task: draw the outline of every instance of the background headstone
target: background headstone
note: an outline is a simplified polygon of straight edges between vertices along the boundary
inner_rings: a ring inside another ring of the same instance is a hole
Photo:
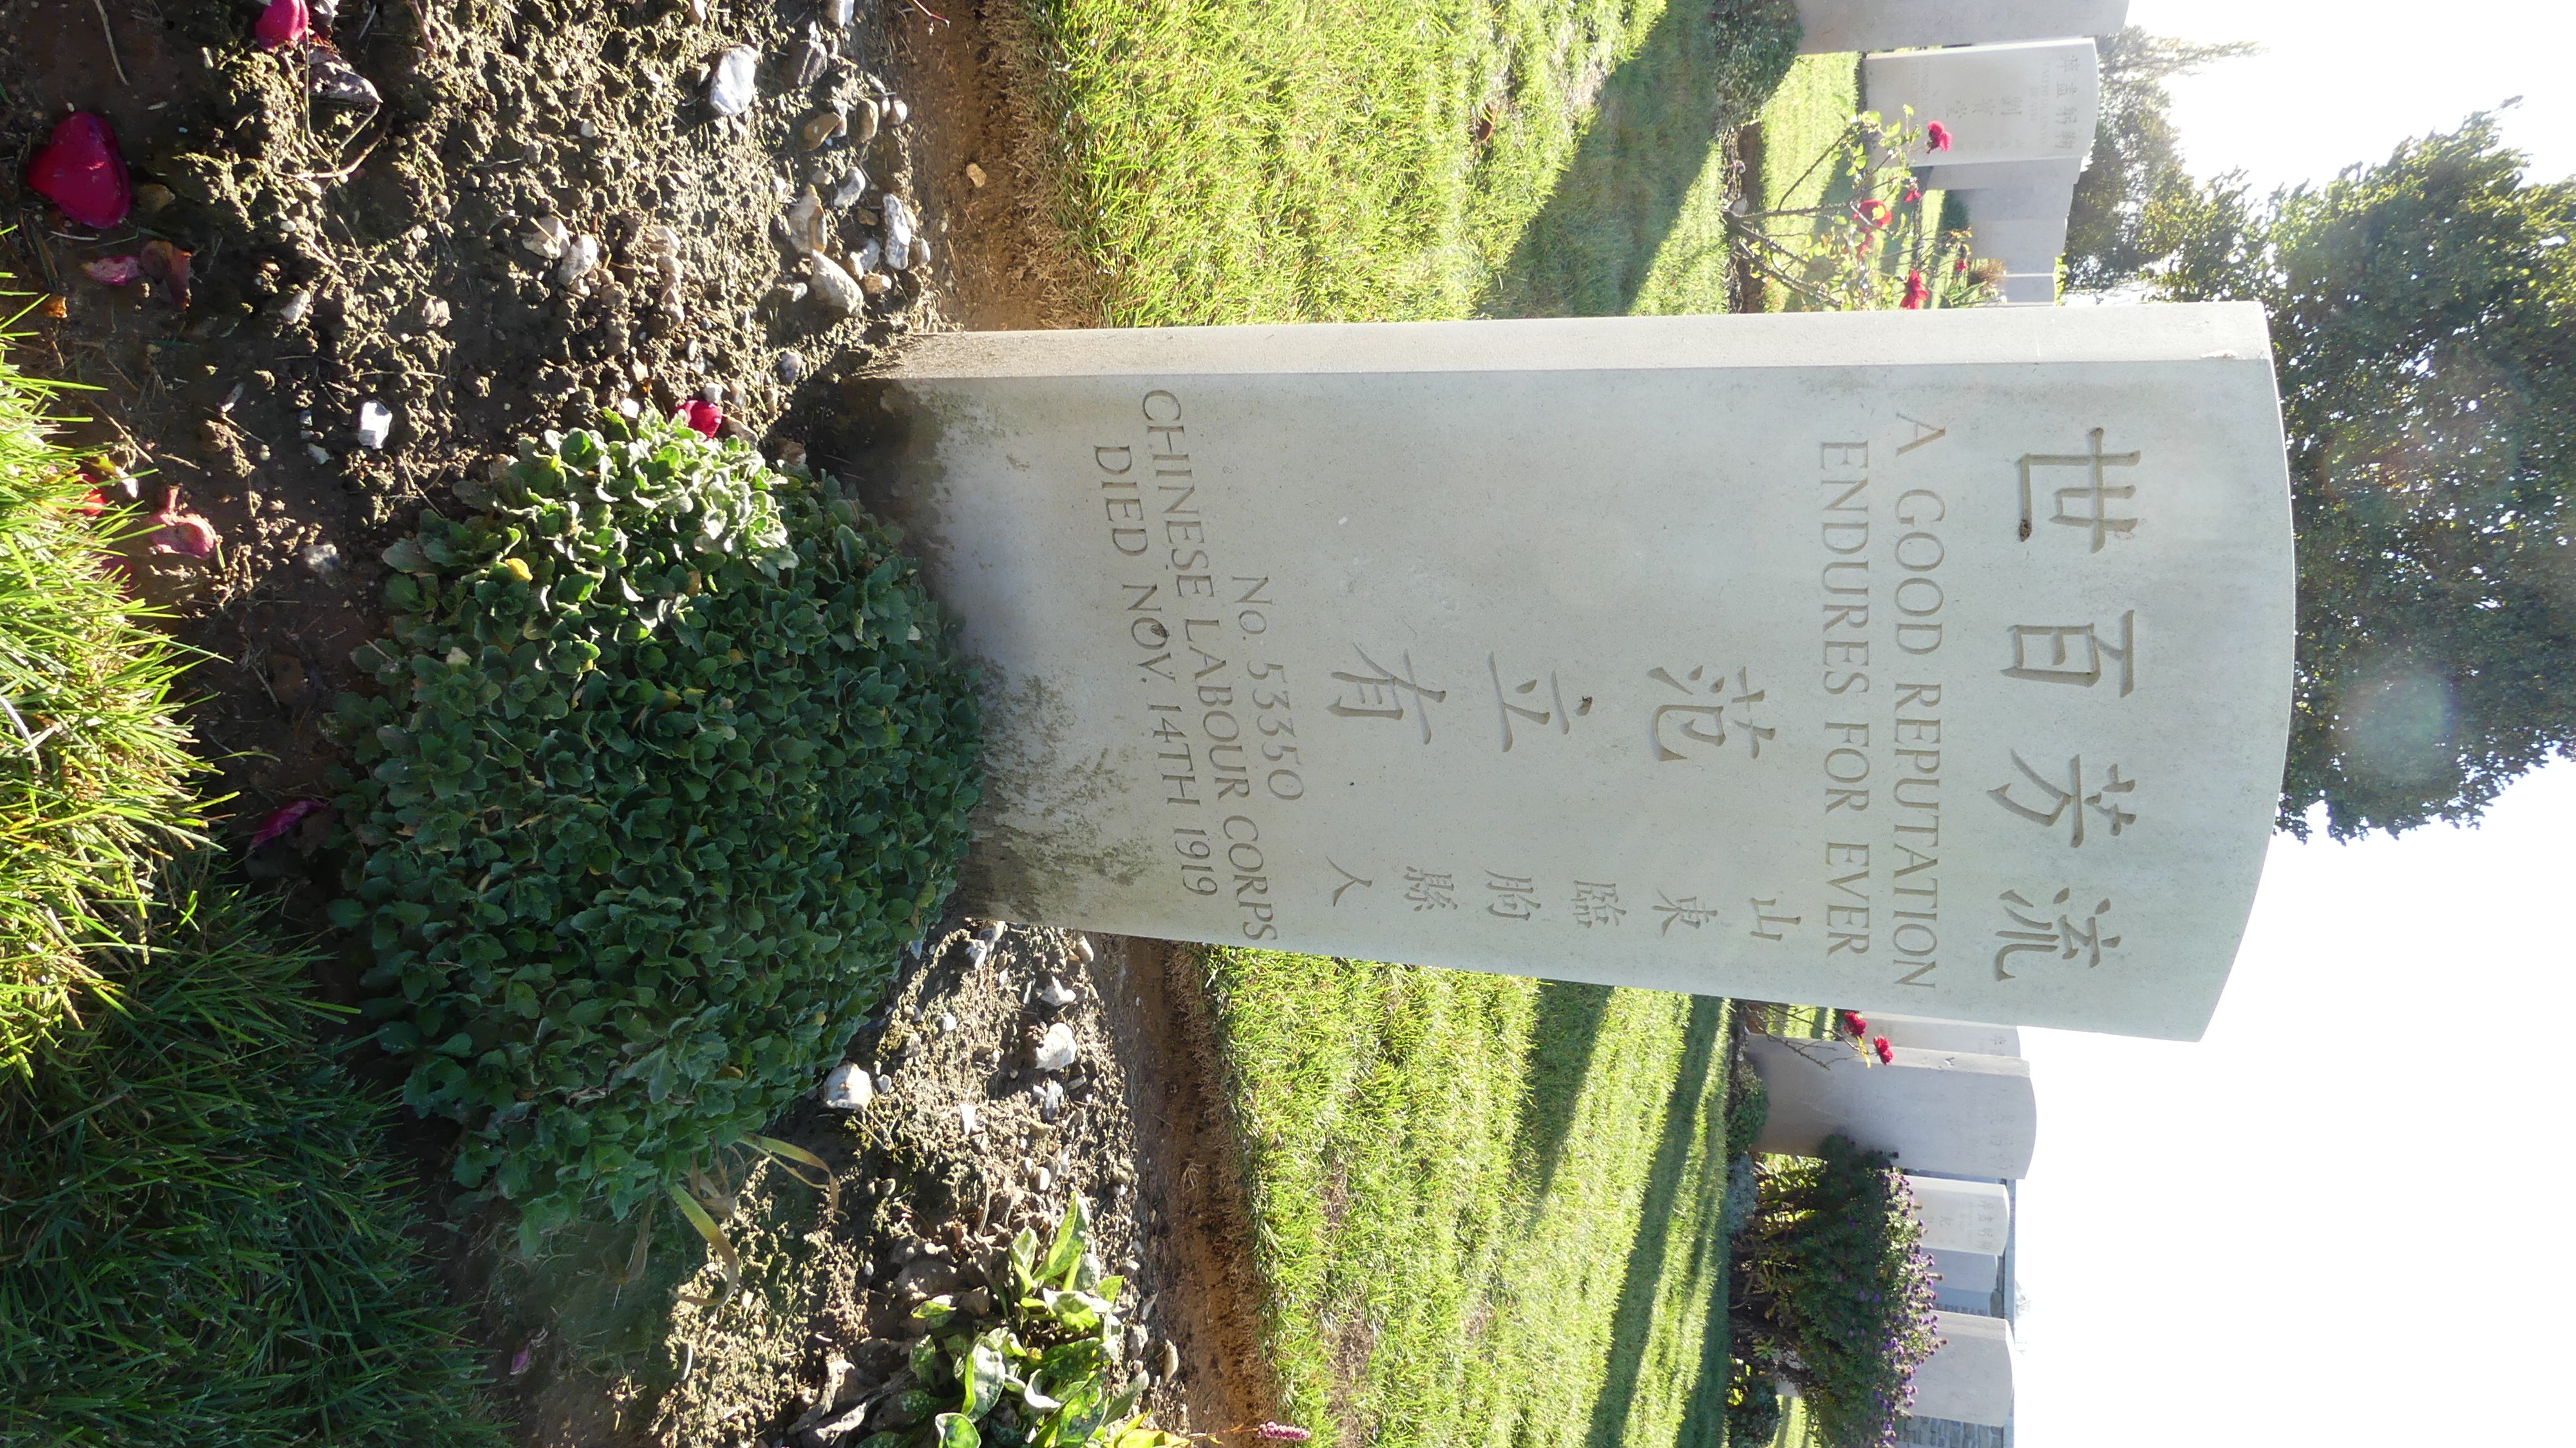
[[[2013,1026],[1948,1020],[1883,1012],[1867,1016],[1868,1035],[1886,1038],[1892,1046],[2004,1056],[2020,1056],[2020,1033]]]
[[[2045,258],[2052,264],[2064,251],[2068,228],[2068,218],[2062,214],[2052,218],[1982,218],[1971,215],[1971,254],[1975,257],[1992,257],[2014,261]]]
[[[2011,1325],[2005,1319],[1939,1311],[1939,1333],[1946,1343],[1917,1369],[1914,1379],[1915,1396],[1910,1415],[1999,1427],[2011,1421],[2013,1401],[2013,1349]]]
[[[1866,56],[1862,63],[1862,103],[1894,124],[1910,106],[1916,123],[1941,122],[1950,134],[1951,146],[1938,154],[1919,145],[1907,158],[1915,164],[1935,163],[1943,167],[2085,156],[2092,145],[2099,108],[2098,58],[2091,39],[2065,39]]]
[[[2070,199],[2086,163],[2082,154],[2033,160],[1990,162],[1960,165],[1941,163],[1916,166],[1914,173],[1919,183],[1927,189],[1966,191],[2064,188]]]
[[[1985,44],[2061,37],[2110,35],[2126,25],[2127,0],[1799,0],[1798,11],[1803,29],[1800,51],[1812,54]]]
[[[1926,1247],[2001,1256],[2011,1239],[2011,1197],[2005,1187],[1997,1181],[1965,1181],[1909,1174],[1907,1182],[1915,1197],[1917,1218],[1923,1224]]]
[[[1941,1275],[1943,1290],[1978,1297],[1990,1297],[2000,1280],[2002,1259],[1997,1255],[1941,1249],[1930,1249],[1934,1270]]]
[[[1889,1152],[1901,1170],[2017,1180],[2026,1173],[2036,1141],[2036,1106],[2027,1063],[2017,1058],[1893,1048],[1891,1064],[1875,1064],[1841,1043],[1752,1036],[1745,1039],[1745,1055],[1769,1094],[1769,1116],[1756,1144],[1760,1152],[1815,1156],[1826,1137],[1839,1134],[1866,1148]]]
[[[2020,265],[2047,266],[2046,270],[2008,270],[2000,286],[2000,299],[2008,305],[2053,307],[2058,299],[2058,278],[2054,269],[2055,256],[2041,258],[2029,257],[2005,258],[2008,266]]]
[[[962,899],[981,913],[1056,925],[1687,991],[2178,1037],[2201,1030],[2236,949],[2269,835],[2287,731],[2294,603],[2287,479],[2261,313],[2239,305],[941,335],[919,338],[889,381],[881,510],[903,524],[986,679],[987,791]]]
[[[2054,220],[2062,223],[2072,211],[2073,185],[2044,184],[2018,187],[1986,187],[1954,192],[1972,222],[2011,220]]]

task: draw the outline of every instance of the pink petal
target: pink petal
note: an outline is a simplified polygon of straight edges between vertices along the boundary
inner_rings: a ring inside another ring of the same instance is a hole
[[[723,424],[723,414],[717,406],[702,399],[692,398],[674,410],[674,419],[683,422],[693,430],[708,438],[715,437]]]
[[[132,253],[102,258],[85,263],[83,269],[88,276],[101,284],[119,286],[129,284],[141,274],[142,265],[140,257]]]
[[[310,16],[306,0],[270,0],[254,27],[254,36],[263,49],[273,50],[305,40],[309,30]]]
[[[308,816],[325,808],[321,801],[306,799],[292,802],[271,813],[253,834],[249,847],[253,851],[263,848],[281,837]]]
[[[517,1377],[525,1374],[532,1365],[532,1349],[528,1346],[523,1345],[512,1356],[508,1369],[510,1377]]]
[[[156,516],[160,525],[152,535],[152,547],[155,552],[180,554],[199,559],[211,557],[219,541],[219,536],[211,523],[200,515],[164,513]]]
[[[72,222],[102,230],[122,223],[132,208],[132,189],[115,135],[104,118],[88,111],[67,115],[53,130],[48,141],[28,166],[27,186],[54,202]]]

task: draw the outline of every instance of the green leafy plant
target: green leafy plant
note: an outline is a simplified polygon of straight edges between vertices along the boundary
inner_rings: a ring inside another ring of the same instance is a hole
[[[145,527],[128,514],[105,511],[92,478],[46,439],[39,413],[45,391],[0,364],[0,1077],[28,1077],[41,1053],[83,1020],[83,1004],[112,996],[113,985],[96,972],[94,945],[133,938],[155,854],[199,837],[202,814],[186,788],[189,734],[170,712],[170,689],[186,661],[185,652],[148,626],[154,612],[125,595],[113,548]]]
[[[1912,1400],[1911,1374],[1936,1349],[1935,1280],[1904,1178],[1884,1153],[1866,1151],[1837,1135],[1822,1142],[1819,1159],[1799,1159],[1761,1174],[1759,1208],[1738,1240],[1731,1314],[1736,1352],[1754,1376],[1786,1380],[1806,1399],[1812,1431],[1823,1448],[1881,1448],[1894,1442],[1897,1420]],[[1758,1411],[1758,1394],[1747,1388],[1748,1412]]]
[[[310,994],[311,952],[270,946],[262,907],[206,884],[199,862],[164,869],[163,899],[136,933],[149,944],[101,951],[121,988],[118,1009],[97,1013],[76,1051],[49,1054],[31,1079],[0,1082],[0,1443],[106,1446],[146,1441],[237,1448],[337,1443],[429,1448],[498,1448],[501,1438],[478,1401],[476,1357],[412,1241],[406,1174],[379,1155],[387,1108],[356,1085],[314,1045],[315,1033],[342,1015]]]
[[[1808,310],[1917,309],[1968,304],[1983,297],[1988,284],[1968,271],[1968,236],[1940,230],[1938,211],[1927,214],[1924,195],[1904,157],[1927,142],[1935,150],[1948,147],[1947,131],[1936,122],[1917,123],[1910,110],[1893,123],[1872,111],[1862,111],[1789,188],[1796,195],[1819,170],[1850,180],[1849,193],[1811,206],[1745,211],[1731,215],[1729,231],[1737,261],[1753,277],[1783,289],[1795,307]]]
[[[596,432],[550,433],[461,497],[481,510],[461,523],[426,515],[417,536],[388,549],[390,638],[361,651],[382,692],[339,701],[338,725],[359,770],[340,801],[361,850],[334,920],[368,934],[378,1044],[410,1064],[405,1101],[467,1126],[455,1179],[518,1204],[523,1245],[596,1202],[617,1218],[665,1194],[715,1149],[744,1139],[814,1082],[950,888],[977,795],[975,695],[911,564],[830,477],[770,468],[749,448],[653,420],[631,428],[611,418]]]
[[[1042,1255],[1038,1235],[1025,1227],[1010,1245],[1011,1294],[992,1325],[970,1321],[951,1294],[926,1300],[913,1314],[926,1333],[916,1345],[899,1405],[908,1415],[927,1420],[913,1429],[873,1434],[862,1448],[978,1448],[988,1440],[1001,1448],[1177,1448],[1189,1440],[1147,1426],[1134,1406],[1144,1387],[1142,1378],[1114,1386],[1122,1326],[1118,1303],[1124,1284],[1119,1276],[1104,1276],[1089,1243],[1087,1212],[1074,1194]]]

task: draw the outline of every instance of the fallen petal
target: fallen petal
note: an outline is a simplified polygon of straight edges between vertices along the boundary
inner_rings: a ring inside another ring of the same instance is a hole
[[[164,240],[156,239],[147,243],[140,254],[140,265],[144,274],[166,284],[172,301],[183,309],[188,305],[193,254]]]
[[[304,0],[270,0],[253,28],[255,37],[263,49],[273,50],[300,42],[306,38],[310,28],[310,12]]]
[[[82,269],[90,278],[103,284],[119,286],[129,284],[142,273],[141,259],[133,253],[102,258],[85,263]]]
[[[74,112],[56,125],[49,139],[28,167],[27,186],[55,203],[68,219],[83,226],[104,229],[123,223],[132,208],[132,191],[127,169],[113,131],[103,117],[91,112]]]
[[[304,819],[326,807],[321,801],[306,799],[292,802],[274,811],[266,817],[253,834],[248,848],[254,851],[265,847],[285,835]]]
[[[681,421],[704,437],[714,438],[724,422],[721,408],[703,399],[691,398],[674,410],[674,420]]]

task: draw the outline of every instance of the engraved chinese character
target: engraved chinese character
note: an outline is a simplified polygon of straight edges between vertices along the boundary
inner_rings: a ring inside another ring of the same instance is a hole
[[[2134,610],[2121,614],[2116,643],[2101,636],[2095,625],[2010,625],[2013,664],[2001,672],[2018,679],[2091,687],[2103,679],[2105,658],[2116,664],[2120,695],[2126,696],[2134,690]]]
[[[1994,957],[1997,979],[2018,978],[2005,967],[2011,956],[2024,952],[2055,952],[2062,961],[2084,957],[2089,968],[2100,965],[2103,951],[2120,946],[2122,937],[2101,934],[2100,918],[2112,909],[2112,902],[2104,897],[2079,924],[2062,911],[2050,918],[2049,906],[2064,907],[2074,895],[2071,887],[2057,891],[2047,905],[2038,905],[2017,891],[2006,891],[1999,897],[2015,927],[1999,930],[1997,939],[2006,942]]]
[[[2111,765],[2101,786],[2088,794],[2084,791],[2084,766],[2080,755],[2069,757],[2064,788],[2044,777],[2014,750],[2011,759],[2026,779],[2036,786],[2047,806],[2044,810],[2013,798],[2011,783],[1989,790],[1989,795],[2011,812],[2046,827],[2054,827],[2062,817],[2071,819],[2071,847],[2079,847],[2085,842],[2087,813],[2101,816],[2115,838],[2137,817],[2123,806],[2124,797],[2135,791],[2137,780],[2122,778],[2118,764]]]
[[[1332,893],[1331,904],[1337,907],[1344,893],[1354,887],[1373,890],[1373,880],[1362,878],[1340,866],[1328,856],[1326,860],[1328,865],[1343,878],[1343,882]]]
[[[1770,913],[1778,908],[1779,896],[1749,899],[1756,917],[1751,933],[1754,937],[1777,942],[1785,939],[1785,934],[1776,928],[1783,925],[1796,926],[1803,924],[1803,917]]]
[[[1616,883],[1587,881],[1574,881],[1573,905],[1576,923],[1581,927],[1616,926],[1628,911],[1619,903]]]
[[[1703,905],[1697,895],[1684,896],[1677,900],[1658,890],[1659,902],[1653,909],[1665,917],[1660,932],[1666,935],[1676,923],[1695,929],[1717,921],[1718,914],[1716,907]]]
[[[2079,455],[2025,455],[2019,459],[2021,516],[2018,537],[2028,541],[2033,531],[2032,470],[2036,467],[2077,467],[2087,469],[2088,482],[2054,491],[2055,510],[2048,521],[2089,531],[2091,552],[2100,552],[2110,537],[2128,538],[2142,520],[2114,515],[2114,505],[2135,497],[2136,486],[2108,483],[2103,472],[2106,467],[2136,467],[2142,454],[2137,451],[2110,455],[2101,451],[2105,430],[2097,428],[2089,431],[2090,452]]]
[[[1412,903],[1415,913],[1436,909],[1456,909],[1454,876],[1450,873],[1429,871],[1415,867],[1406,867],[1405,874],[1408,885],[1404,899]]]
[[[1765,701],[1768,693],[1750,686],[1748,669],[1737,670],[1735,692],[1729,697],[1726,671],[1693,668],[1685,681],[1660,667],[1650,670],[1648,676],[1687,696],[1696,696],[1706,674],[1707,692],[1720,701],[1713,704],[1668,704],[1657,707],[1649,729],[1658,763],[1690,758],[1677,747],[1684,739],[1722,748],[1728,741],[1730,722],[1746,739],[1751,757],[1758,758],[1762,742],[1776,736],[1776,728],[1755,725],[1752,707]]]
[[[1503,752],[1512,750],[1515,736],[1513,721],[1516,717],[1542,728],[1553,725],[1560,734],[1570,733],[1571,718],[1591,712],[1592,700],[1586,696],[1571,710],[1565,704],[1555,671],[1545,675],[1547,710],[1533,707],[1542,698],[1537,694],[1541,681],[1535,677],[1507,688],[1501,681],[1496,656],[1489,652],[1488,665],[1498,709]],[[1512,703],[1514,695],[1529,700],[1528,706]]]
[[[1533,877],[1510,876],[1488,870],[1488,889],[1496,897],[1489,902],[1488,913],[1504,918],[1526,921],[1534,918],[1541,906],[1536,894]]]
[[[1409,707],[1419,726],[1422,742],[1427,745],[1431,737],[1426,704],[1444,702],[1446,691],[1424,687],[1416,681],[1408,652],[1400,656],[1401,671],[1381,666],[1354,643],[1354,650],[1371,673],[1366,675],[1334,671],[1330,677],[1352,686],[1350,703],[1338,697],[1326,710],[1337,716],[1403,720]]]

